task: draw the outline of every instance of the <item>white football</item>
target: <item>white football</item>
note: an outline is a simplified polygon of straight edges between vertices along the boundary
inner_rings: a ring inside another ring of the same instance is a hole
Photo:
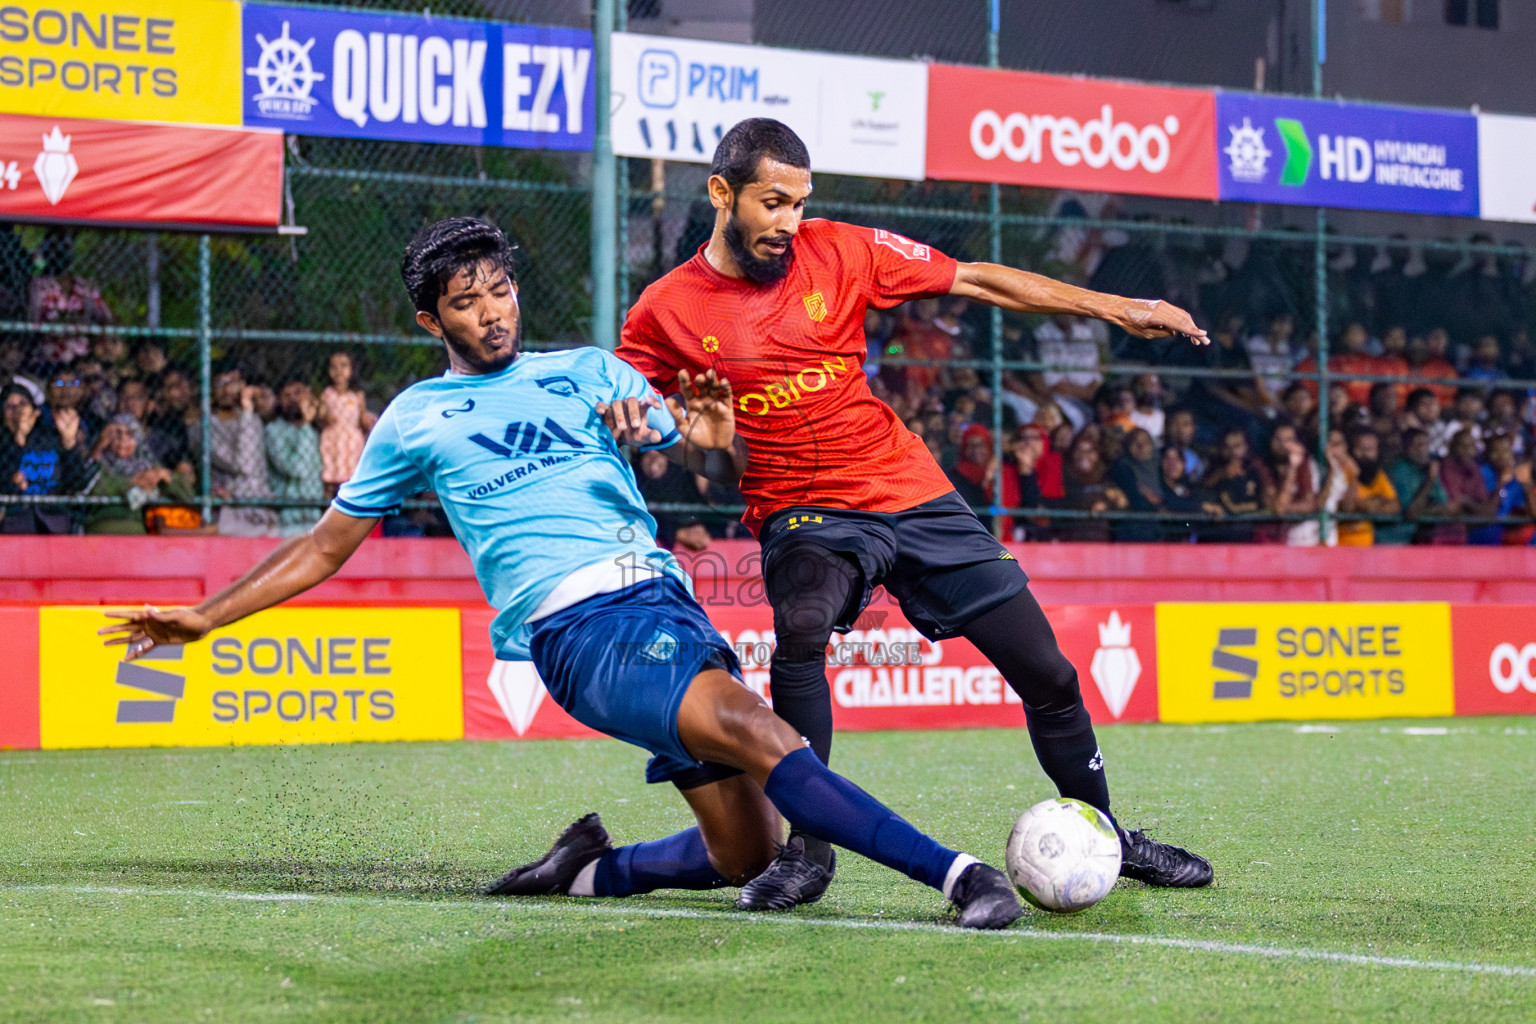
[[[1118,878],[1121,865],[1121,842],[1109,818],[1093,806],[1075,799],[1055,798],[1035,804],[1018,819],[1009,837],[1006,850],[1006,866],[1009,877],[1022,895],[1037,907],[1056,912],[1074,913],[1092,906],[1109,893]]]

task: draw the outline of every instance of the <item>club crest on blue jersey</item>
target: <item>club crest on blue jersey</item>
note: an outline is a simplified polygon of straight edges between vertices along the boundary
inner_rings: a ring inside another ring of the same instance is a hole
[[[545,390],[562,397],[570,397],[580,392],[580,388],[574,380],[563,375],[535,379],[535,383]]]
[[[659,628],[641,648],[637,656],[638,661],[656,664],[669,664],[677,652],[678,644],[677,638]]]

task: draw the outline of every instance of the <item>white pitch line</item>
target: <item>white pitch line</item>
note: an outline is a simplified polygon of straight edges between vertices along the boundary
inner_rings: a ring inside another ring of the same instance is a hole
[[[343,903],[444,908],[487,908],[502,912],[583,912],[598,916],[659,919],[720,920],[737,924],[780,925],[857,930],[929,933],[984,938],[1010,938],[1158,947],[1217,954],[1336,963],[1353,966],[1382,967],[1536,979],[1536,967],[1394,957],[1161,936],[1088,932],[1045,932],[1027,928],[996,931],[979,931],[929,922],[861,920],[633,906],[495,902],[467,899],[449,899],[421,902],[405,897],[332,894],[268,893],[197,889],[165,889],[37,884],[0,886],[0,892],[53,892],[87,896],[106,895],[158,898],[189,898],[248,902]]]

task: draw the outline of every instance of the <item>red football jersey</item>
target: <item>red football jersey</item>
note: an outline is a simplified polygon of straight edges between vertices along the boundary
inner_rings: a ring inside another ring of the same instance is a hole
[[[783,280],[766,287],[723,275],[710,265],[702,251],[646,289],[628,316],[617,353],[668,394],[674,390],[679,368],[697,374],[711,368],[732,382],[738,427],[752,454],[741,487],[748,507],[743,522],[756,534],[769,514],[797,504],[893,513],[908,509],[953,489],[923,443],[869,387],[863,368],[867,345],[863,327],[866,307],[888,308],[910,300],[948,294],[956,274],[956,260],[892,232],[819,219],[804,220],[795,239],[792,269]]]

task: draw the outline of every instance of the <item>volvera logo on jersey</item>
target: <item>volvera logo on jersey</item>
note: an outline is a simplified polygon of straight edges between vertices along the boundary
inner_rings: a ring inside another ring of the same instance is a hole
[[[586,446],[551,418],[546,417],[542,423],[515,421],[507,424],[501,441],[497,441],[479,432],[469,435],[470,441],[501,458],[524,461],[494,479],[475,486],[468,491],[468,497],[475,499],[486,497],[529,475],[547,467],[569,461],[576,456],[573,450],[583,450]]]

